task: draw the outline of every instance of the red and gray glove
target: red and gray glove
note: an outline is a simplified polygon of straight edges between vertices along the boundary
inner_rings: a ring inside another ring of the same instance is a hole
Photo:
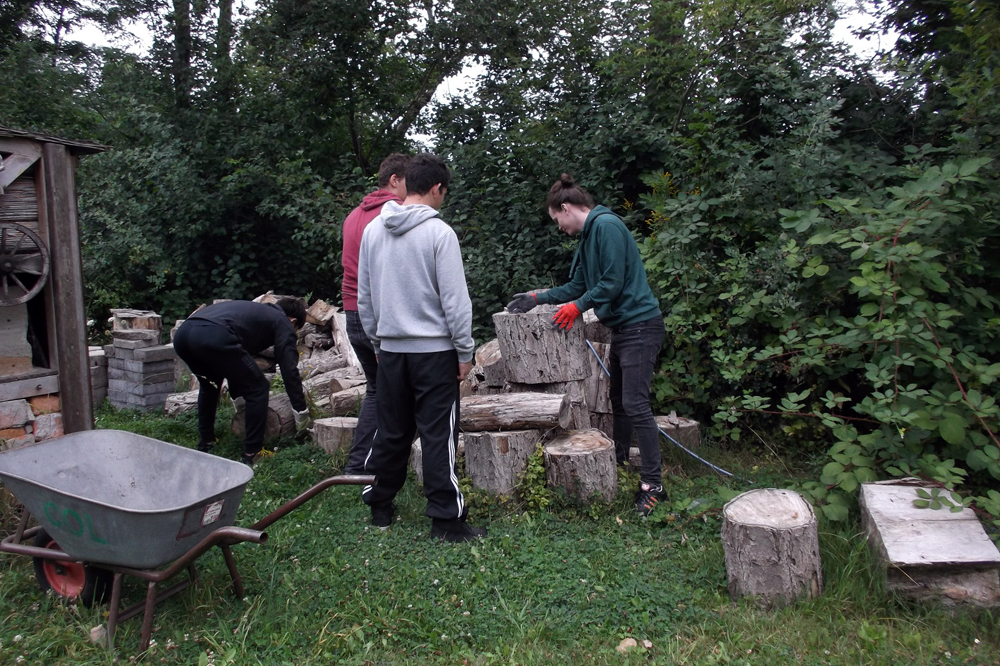
[[[514,295],[513,300],[507,304],[506,308],[509,313],[516,314],[525,313],[534,308],[537,304],[537,297],[532,293],[520,293]]]
[[[552,318],[553,326],[558,327],[566,331],[570,331],[576,320],[580,315],[580,311],[576,304],[572,302],[561,306]]]

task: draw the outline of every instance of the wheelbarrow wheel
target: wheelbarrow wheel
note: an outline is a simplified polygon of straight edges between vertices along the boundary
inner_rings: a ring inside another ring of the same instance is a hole
[[[110,596],[113,579],[113,574],[108,570],[79,562],[50,560],[42,558],[33,558],[34,569],[40,588],[44,591],[52,590],[55,595],[71,600],[78,598],[85,607],[90,607],[95,603],[104,604]],[[43,528],[37,533],[33,546],[41,548],[60,549],[58,545]]]

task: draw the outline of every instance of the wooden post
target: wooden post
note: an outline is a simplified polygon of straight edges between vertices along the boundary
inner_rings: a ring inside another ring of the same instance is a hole
[[[588,358],[589,352],[584,340],[583,326],[576,325],[568,332],[552,327],[552,315],[558,309],[554,306],[538,306],[529,312],[522,314],[498,313],[493,315],[499,345],[508,381],[526,384],[544,384],[584,379],[590,376],[591,370]]]
[[[465,463],[466,474],[470,477],[473,487],[502,495],[512,495],[523,472],[544,431],[538,430],[516,430],[518,431],[468,433],[464,435],[466,448]]]
[[[721,537],[724,549],[729,591],[733,598],[752,597],[759,606],[768,608],[792,603],[801,596],[816,597],[822,592],[822,574],[818,540],[818,524],[810,504],[794,491],[775,489],[755,489],[742,494],[724,505]]]
[[[617,493],[617,472],[613,441],[597,430],[589,429],[580,431],[570,431],[556,438],[544,447],[544,454],[547,482],[550,486],[563,488],[568,495],[575,497],[582,502],[588,502],[597,494],[608,502],[612,501]]]

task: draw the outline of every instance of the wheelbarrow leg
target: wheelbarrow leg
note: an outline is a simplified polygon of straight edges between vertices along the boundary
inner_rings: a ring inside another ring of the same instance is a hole
[[[227,545],[221,545],[220,548],[222,550],[226,564],[233,581],[235,595],[241,600],[244,596],[244,588],[241,576],[236,566],[235,560],[230,547]]]
[[[124,574],[117,572],[113,575],[112,593],[110,603],[107,633],[108,648],[113,650],[114,644],[114,636],[119,619],[121,597]]]
[[[148,649],[150,644],[152,629],[154,611],[157,598],[157,582],[149,581],[147,588],[147,592],[144,611],[143,612],[143,622],[140,647],[140,653],[145,653]]]

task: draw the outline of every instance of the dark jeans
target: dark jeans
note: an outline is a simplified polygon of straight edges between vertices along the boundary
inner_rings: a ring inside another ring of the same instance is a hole
[[[346,323],[348,338],[365,374],[366,380],[366,391],[359,416],[350,453],[343,474],[363,474],[365,462],[378,436],[376,387],[377,381],[378,361],[371,343],[362,326],[358,312],[354,310],[345,310]]]
[[[214,425],[222,381],[227,379],[230,396],[245,398],[245,428],[244,453],[255,454],[262,449],[268,411],[269,383],[254,359],[243,349],[235,335],[224,326],[207,320],[189,319],[181,325],[174,337],[174,350],[199,379],[198,416],[199,437],[202,442],[215,441]]]
[[[432,518],[449,520],[462,517],[465,513],[464,498],[459,488],[456,467],[459,414],[458,354],[453,350],[427,353],[394,353],[383,350],[379,356],[377,405],[380,431],[378,439],[365,465],[365,473],[377,476],[377,484],[363,488],[362,498],[367,505],[380,507],[389,505],[405,482],[414,435],[419,434],[421,440],[424,488],[427,503],[426,514]]]
[[[610,374],[610,398],[613,414],[613,432],[618,462],[627,461],[634,430],[642,461],[641,482],[659,486],[662,480],[659,435],[649,401],[650,386],[658,354],[666,332],[661,317],[656,318],[623,327],[612,329],[609,370]]]

